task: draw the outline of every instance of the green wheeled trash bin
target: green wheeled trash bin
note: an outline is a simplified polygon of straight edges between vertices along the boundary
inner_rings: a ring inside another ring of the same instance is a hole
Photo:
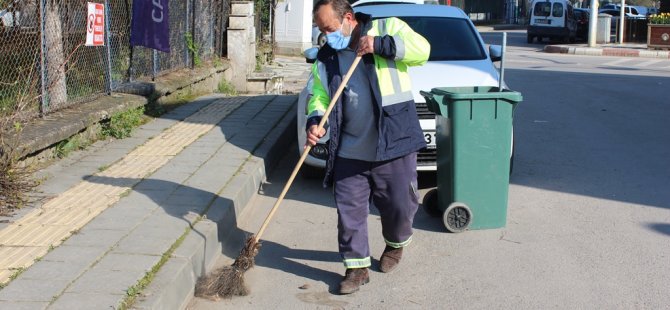
[[[424,96],[430,110],[436,114],[437,162],[437,208],[441,211],[445,227],[452,232],[461,232],[465,230],[500,228],[505,226],[506,222],[512,140],[513,110],[522,99],[521,93],[505,89],[501,91],[496,87],[476,86],[474,87],[452,87],[434,88],[429,92],[420,92]]]

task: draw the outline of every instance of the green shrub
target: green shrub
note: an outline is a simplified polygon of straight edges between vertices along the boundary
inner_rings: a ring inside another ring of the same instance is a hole
[[[144,107],[134,108],[123,112],[115,113],[108,122],[102,124],[102,135],[106,137],[113,137],[119,139],[125,138],[130,136],[133,129],[144,123],[145,119],[144,114]]]
[[[236,96],[237,92],[233,85],[228,82],[227,80],[223,79],[221,79],[218,85],[218,92],[224,94],[228,96]]]

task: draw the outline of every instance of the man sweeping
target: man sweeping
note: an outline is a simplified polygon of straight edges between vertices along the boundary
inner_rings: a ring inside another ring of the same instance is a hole
[[[389,18],[374,20],[368,15],[354,12],[347,0],[319,0],[314,6],[313,17],[320,30],[327,35],[327,43],[320,50],[312,70],[314,79],[312,96],[308,104],[307,143],[313,146],[325,134],[325,130],[318,131],[317,127],[331,99],[357,55],[362,58],[328,118],[330,129],[329,154],[323,186],[333,185],[338,214],[338,234],[339,250],[346,268],[345,276],[340,285],[340,294],[349,294],[359,290],[360,286],[369,282],[368,269],[371,265],[367,223],[370,201],[377,207],[381,216],[382,232],[386,245],[380,260],[380,271],[387,273],[395,269],[401,259],[404,247],[411,243],[413,218],[418,208],[418,198],[416,164],[416,152],[426,146],[416,112],[407,67],[423,65],[427,61],[430,51],[429,43],[399,18]]]

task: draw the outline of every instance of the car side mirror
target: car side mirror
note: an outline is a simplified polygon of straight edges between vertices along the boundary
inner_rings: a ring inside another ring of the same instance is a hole
[[[503,52],[502,51],[502,46],[498,45],[490,45],[489,48],[489,54],[492,62],[494,62],[501,61]]]
[[[306,62],[309,63],[314,63],[316,60],[318,52],[319,49],[316,47],[311,47],[313,48],[306,49],[303,53],[305,57]]]

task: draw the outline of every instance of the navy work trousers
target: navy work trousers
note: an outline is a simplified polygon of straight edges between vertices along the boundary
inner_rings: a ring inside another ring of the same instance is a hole
[[[383,237],[387,245],[397,248],[405,246],[411,241],[413,220],[418,207],[418,198],[416,163],[416,152],[406,156],[383,162],[369,162],[337,157],[334,166],[334,192],[336,205],[338,213],[338,234],[339,250],[346,268],[361,268],[370,266],[370,251],[368,241],[368,231],[367,220],[370,204],[374,204],[379,211],[381,218]]]

